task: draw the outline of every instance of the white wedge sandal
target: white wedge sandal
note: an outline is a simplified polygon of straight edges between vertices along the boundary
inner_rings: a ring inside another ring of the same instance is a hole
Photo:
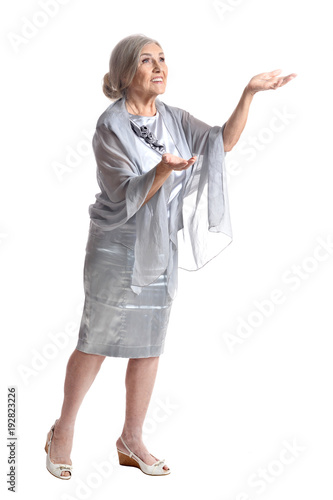
[[[49,472],[54,476],[58,478],[66,480],[70,479],[72,475],[72,471],[73,467],[69,464],[57,463],[53,463],[50,458],[50,452],[51,444],[54,433],[55,424],[57,419],[50,429],[51,433],[49,441],[46,438],[45,450],[47,454],[46,461],[46,467]],[[65,476],[60,474],[67,471],[71,475]]]
[[[170,469],[166,470],[162,468],[165,464],[165,459],[159,460],[155,463],[151,465],[148,465],[145,463],[131,451],[124,441],[122,437],[120,436],[122,442],[128,451],[129,455],[126,454],[117,448],[118,455],[119,459],[119,465],[130,466],[140,468],[142,472],[148,475],[161,476],[170,474]]]

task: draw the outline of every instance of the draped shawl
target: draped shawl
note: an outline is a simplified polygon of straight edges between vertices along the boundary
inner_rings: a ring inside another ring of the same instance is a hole
[[[98,119],[93,140],[93,148],[97,165],[97,181],[101,191],[97,194],[95,203],[89,206],[89,213],[92,223],[106,231],[112,231],[110,239],[134,249],[134,258],[131,289],[138,295],[142,288],[155,281],[163,272],[167,271],[169,295],[174,298],[177,287],[178,267],[188,270],[198,270],[230,244],[233,238],[230,217],[225,166],[225,156],[222,133],[225,126],[211,126],[199,120],[183,109],[167,105],[156,97],[155,104],[174,142],[181,158],[188,159],[196,154],[198,160],[187,169],[182,189],[172,201],[168,203],[173,181],[171,175],[147,203],[142,205],[155,179],[156,166],[147,172],[143,170],[135,136],[131,127],[129,117],[124,98],[120,98],[109,106]],[[135,223],[136,235],[134,240],[127,237],[129,227],[133,227]]]

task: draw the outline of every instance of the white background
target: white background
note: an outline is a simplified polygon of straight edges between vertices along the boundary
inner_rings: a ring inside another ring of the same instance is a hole
[[[17,498],[54,499],[150,498],[167,499],[186,493],[189,497],[228,500],[329,498],[332,494],[332,314],[333,250],[322,245],[333,240],[332,218],[331,149],[332,79],[329,1],[221,0],[219,7],[211,0],[170,0],[163,2],[63,0],[51,17],[39,1],[6,2],[6,12],[2,12],[2,55],[5,65],[1,81],[2,149],[0,218],[2,374],[1,381],[1,493],[7,493],[6,386],[18,386]],[[121,432],[124,416],[126,358],[107,358],[83,403],[77,419],[72,456],[74,475],[70,481],[59,481],[46,471],[44,446],[47,432],[60,413],[66,364],[76,344],[83,301],[83,266],[89,223],[88,209],[98,191],[91,139],[98,117],[110,103],[100,89],[112,48],[122,37],[139,32],[161,41],[169,69],[168,87],[161,101],[182,108],[211,125],[222,125],[230,116],[251,76],[281,67],[283,74],[297,72],[297,78],[282,88],[256,94],[246,127],[237,146],[227,156],[228,188],[234,240],[221,255],[198,272],[179,271],[179,286],[145,426],[145,443],[154,455],[165,459],[173,473],[163,479],[153,479],[137,469],[117,466],[115,442]],[[65,164],[67,153],[79,149],[76,165],[59,178],[54,165]],[[254,325],[243,338],[239,334],[240,322]],[[281,304],[271,302],[275,289],[280,290]],[[226,334],[239,341],[231,349]],[[265,300],[266,314],[258,310]],[[30,25],[30,38],[22,38]],[[286,449],[294,445],[294,455]],[[96,469],[104,461],[104,471]]]

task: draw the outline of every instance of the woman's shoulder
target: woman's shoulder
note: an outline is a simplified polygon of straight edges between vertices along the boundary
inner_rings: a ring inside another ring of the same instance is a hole
[[[168,104],[162,101],[158,98],[157,97],[156,101],[163,109],[163,107],[168,111],[173,113],[176,115],[181,115],[186,112],[185,110],[179,107]]]
[[[114,116],[120,111],[120,106],[122,98],[119,99],[111,103],[101,114],[98,119],[96,124],[96,128],[98,128],[104,125],[105,126],[110,127],[111,124]]]
[[[166,115],[169,115],[172,119],[176,121],[180,124],[183,123],[184,119],[185,118],[189,116],[189,112],[180,107],[171,105],[161,101],[157,98],[156,100],[158,103],[158,107],[159,111],[160,111]]]

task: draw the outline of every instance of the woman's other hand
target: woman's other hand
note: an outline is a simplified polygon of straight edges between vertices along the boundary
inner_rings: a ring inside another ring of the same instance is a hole
[[[176,170],[180,171],[188,168],[194,164],[197,158],[195,155],[188,160],[186,160],[170,153],[166,153],[162,155],[162,159],[156,167],[156,172],[155,176],[154,181],[144,201],[143,205],[149,201],[172,173],[172,170]]]
[[[250,94],[254,95],[256,92],[265,90],[274,89],[274,90],[284,85],[290,81],[298,75],[295,72],[286,76],[277,76],[281,73],[282,69],[278,69],[270,72],[266,72],[253,76],[249,82],[246,87],[246,89]]]
[[[162,155],[161,165],[166,166],[170,169],[180,171],[188,168],[194,164],[197,158],[196,156],[191,157],[189,160],[186,160],[170,153],[166,153]]]

